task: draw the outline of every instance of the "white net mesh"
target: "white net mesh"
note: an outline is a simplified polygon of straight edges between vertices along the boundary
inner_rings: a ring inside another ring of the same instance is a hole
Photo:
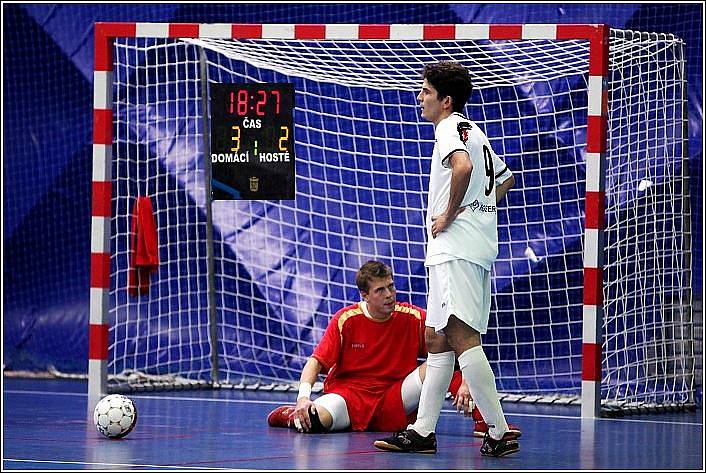
[[[115,110],[117,119],[114,202],[110,374],[134,369],[153,375],[176,375],[191,379],[211,380],[215,349],[220,382],[294,382],[334,312],[359,298],[353,278],[358,267],[368,259],[381,259],[393,267],[399,298],[426,306],[424,210],[434,129],[420,119],[416,100],[423,64],[445,59],[460,61],[470,69],[476,88],[466,113],[484,129],[494,148],[514,172],[517,184],[498,209],[500,252],[494,269],[491,326],[483,341],[501,392],[577,396],[581,383],[582,300],[588,45],[585,41],[410,41],[131,40],[116,43]],[[693,390],[693,360],[689,300],[688,193],[683,142],[683,61],[680,42],[673,37],[612,32],[609,134],[606,180],[607,208],[604,343],[604,398],[621,402],[687,402]],[[296,201],[213,202],[217,341],[209,340],[202,119],[202,79],[211,82],[294,82],[297,189]],[[137,195],[150,195],[155,208],[162,262],[147,296],[137,300],[126,295],[131,205]],[[200,73],[199,50],[204,50],[206,77]]]
[[[209,376],[211,371],[206,272],[206,219],[202,210],[205,203],[201,159],[202,132],[199,122],[201,116],[198,62],[198,51],[176,43],[140,47],[120,45],[116,48],[114,78],[114,108],[115,130],[113,168],[113,213],[111,273],[111,374],[121,373],[125,370],[138,370],[150,374],[180,374],[198,379]],[[130,258],[133,206],[137,196],[150,196],[158,232],[160,259],[159,272],[152,275],[148,296],[132,297],[128,292],[129,274],[132,267]]]
[[[245,62],[257,68],[270,70],[290,76],[301,77],[318,82],[338,84],[347,87],[359,87],[390,90],[403,90],[417,93],[419,88],[420,66],[442,60],[458,61],[470,68],[475,86],[481,88],[505,86],[536,80],[545,80],[585,72],[588,56],[588,48],[585,41],[563,41],[562,48],[555,48],[556,41],[435,41],[414,42],[393,40],[372,42],[350,41],[299,41],[200,39],[186,39],[189,43],[217,51],[225,58]],[[557,54],[546,54],[549,48]]]
[[[606,168],[606,256],[604,297],[605,301],[603,383],[605,398],[618,403],[642,403],[655,404],[690,401],[694,387],[694,359],[691,287],[691,232],[689,224],[689,194],[686,141],[685,66],[682,43],[672,37],[620,31],[615,33],[611,44],[610,129]]]

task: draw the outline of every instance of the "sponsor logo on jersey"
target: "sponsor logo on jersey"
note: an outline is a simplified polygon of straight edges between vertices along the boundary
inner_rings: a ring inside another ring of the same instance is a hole
[[[365,348],[365,344],[363,343],[351,343],[351,348],[356,349],[363,349]]]
[[[493,213],[497,212],[497,207],[493,205],[488,205],[482,204],[476,199],[467,207],[473,212],[477,211],[485,213]]]

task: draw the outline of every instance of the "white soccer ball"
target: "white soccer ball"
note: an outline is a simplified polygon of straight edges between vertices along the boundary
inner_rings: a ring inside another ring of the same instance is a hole
[[[98,431],[105,436],[112,439],[116,439],[124,437],[131,432],[135,425],[137,420],[137,411],[132,400],[123,395],[117,394],[112,394],[101,399],[97,404],[94,410],[94,423]]]

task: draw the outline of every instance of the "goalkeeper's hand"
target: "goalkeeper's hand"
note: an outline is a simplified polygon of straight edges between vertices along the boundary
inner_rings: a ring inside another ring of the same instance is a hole
[[[468,386],[464,380],[461,385],[454,399],[453,404],[456,408],[458,412],[463,412],[464,416],[468,417],[472,417],[472,412],[474,408],[474,402],[471,396]]]
[[[311,420],[309,416],[309,408],[316,410],[314,403],[309,398],[303,397],[298,400],[294,412],[293,420],[296,428],[299,432],[307,432],[311,430]]]

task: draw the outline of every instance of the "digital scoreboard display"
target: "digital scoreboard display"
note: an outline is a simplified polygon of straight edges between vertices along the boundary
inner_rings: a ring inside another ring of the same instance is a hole
[[[291,200],[295,198],[295,165],[293,123],[294,89],[292,84],[259,84],[255,83],[239,84],[211,83],[210,88],[210,147],[212,199],[217,200]]]

